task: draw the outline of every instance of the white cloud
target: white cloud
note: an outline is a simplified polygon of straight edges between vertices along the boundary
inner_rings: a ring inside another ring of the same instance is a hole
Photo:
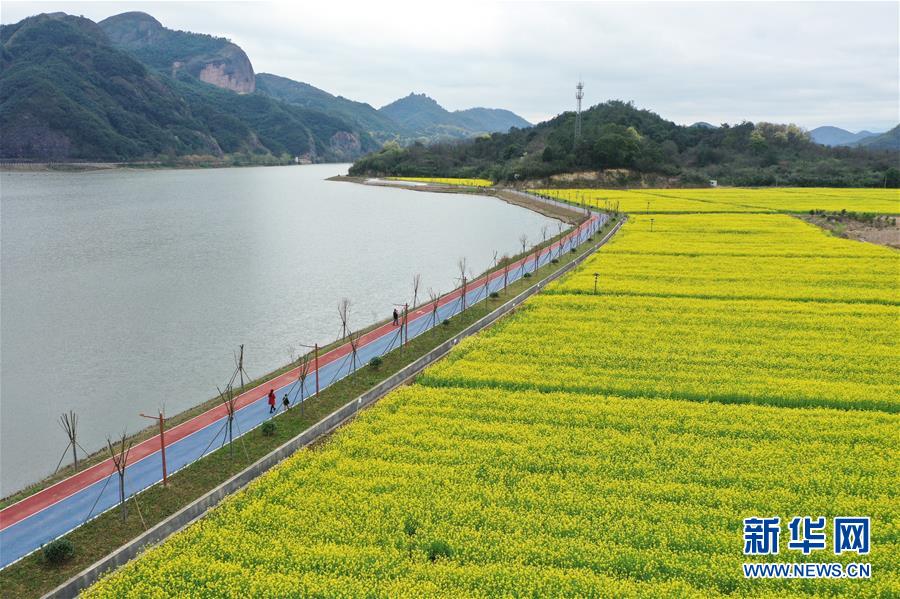
[[[380,106],[412,91],[426,92],[451,110],[477,105],[508,108],[534,121],[573,107],[574,81],[582,74],[588,106],[612,98],[630,100],[677,122],[738,122],[742,120],[792,121],[808,127],[831,123],[852,129],[869,128],[886,129],[900,121],[898,66],[900,5],[896,3],[569,3],[419,2],[415,3],[123,2],[4,2],[0,18],[6,24],[32,14],[60,10],[97,19],[128,10],[142,10],[156,16],[165,26],[226,36],[245,48],[258,72],[271,72],[304,81],[337,94]]]

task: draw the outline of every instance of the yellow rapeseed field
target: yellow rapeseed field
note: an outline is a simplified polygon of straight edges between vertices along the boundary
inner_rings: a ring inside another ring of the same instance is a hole
[[[493,185],[492,181],[484,179],[470,178],[439,178],[417,177],[388,177],[389,180],[407,181],[438,184],[477,187],[489,187]]]
[[[696,214],[634,213],[609,245],[491,329],[467,340],[413,384],[392,393],[314,451],[300,451],[192,526],[90,588],[87,597],[275,596],[370,597],[732,597],[895,596],[900,588],[900,370],[897,366],[900,332],[900,255],[895,250],[837,238],[780,211],[780,205],[752,210],[698,210]],[[870,516],[871,553],[834,555],[830,548],[809,554],[787,549],[787,523],[793,516]],[[759,580],[744,578],[741,564],[748,562],[863,562],[872,565],[871,580]],[[743,518],[777,516],[784,522],[780,554],[754,558],[743,554]],[[862,194],[859,201],[871,212],[891,198]],[[737,189],[723,197],[722,206],[750,206]],[[820,199],[844,190],[815,190]],[[677,201],[708,202],[693,196]]]
[[[646,189],[624,190],[589,189],[543,189],[533,190],[538,194],[579,204],[583,203],[608,210],[618,209],[630,213],[651,213],[744,212],[755,213],[764,212],[789,213],[806,212],[813,210],[838,211],[842,210],[883,214],[900,214],[900,189],[774,188],[747,189],[743,188],[705,188],[701,189]]]

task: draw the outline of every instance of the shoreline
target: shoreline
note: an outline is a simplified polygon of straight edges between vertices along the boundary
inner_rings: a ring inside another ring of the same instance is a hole
[[[591,247],[581,252],[573,248],[552,264],[548,261],[532,274],[536,279],[520,278],[503,290],[484,299],[453,318],[453,325],[434,328],[436,337],[426,334],[416,337],[410,344],[425,343],[420,349],[402,349],[386,354],[383,368],[364,368],[355,375],[370,379],[368,385],[357,385],[358,391],[349,396],[349,402],[331,403],[335,409],[309,427],[300,430],[296,436],[283,435],[275,449],[261,456],[253,449],[247,468],[236,471],[222,483],[161,520],[145,523],[129,512],[132,535],[113,540],[105,536],[104,547],[90,546],[95,557],[51,574],[59,586],[45,586],[52,582],[42,575],[50,572],[36,559],[30,559],[19,567],[22,576],[8,576],[5,581],[18,585],[23,592],[34,587],[34,580],[23,578],[29,572],[42,577],[35,594],[49,591],[49,596],[73,596],[106,572],[129,560],[143,550],[193,522],[206,511],[302,446],[313,448],[320,446],[339,425],[352,421],[355,414],[399,385],[404,385],[420,370],[446,354],[461,338],[493,324],[506,314],[514,312],[524,298],[541,291],[546,283],[571,270],[605,243],[620,226],[619,218],[609,222],[601,222],[596,230],[568,231],[565,236]],[[77,546],[83,547],[88,536],[92,538],[97,534],[94,530],[106,530],[118,520],[118,514],[112,509],[98,517],[103,521],[71,532]],[[168,491],[158,485],[142,493],[142,509],[146,516],[148,504],[182,486],[174,483]],[[212,461],[227,462],[227,451],[211,454]],[[286,416],[285,424],[298,417],[295,409]],[[200,460],[187,468],[194,469],[206,460]],[[182,476],[179,472],[172,479],[173,483]],[[251,442],[264,438],[254,435]],[[601,241],[592,241],[598,233]],[[521,260],[528,260],[532,256],[526,255]],[[589,227],[587,220],[582,227]]]
[[[584,213],[577,207],[566,208],[556,205],[552,205],[536,200],[530,199],[524,195],[504,187],[474,187],[437,184],[432,183],[417,185],[410,185],[397,181],[345,175],[337,175],[326,179],[329,181],[351,183],[376,187],[387,187],[419,192],[446,193],[477,195],[497,198],[504,202],[530,210],[546,217],[556,219],[573,226],[584,219]]]
[[[458,187],[446,185],[405,186],[387,181],[382,184],[370,184],[365,182],[367,178],[336,175],[325,179],[329,181],[348,182],[366,185],[391,187],[396,189],[477,195],[493,197],[574,226],[584,220],[584,215],[575,209],[569,210],[562,208],[555,210],[549,205],[536,200],[530,202],[504,189]],[[79,456],[79,470],[74,470],[70,461],[62,466],[57,472],[39,479],[22,488],[0,497],[0,511],[91,467],[108,459],[106,447],[85,455]],[[221,404],[218,398],[209,398],[166,418],[168,428],[173,428]],[[266,373],[234,391],[241,394],[267,382],[294,368],[296,364],[286,364]],[[128,441],[136,444],[158,435],[157,424],[151,424],[129,435]],[[359,330],[364,333],[376,329],[388,320],[381,320]],[[328,351],[340,345],[342,340],[336,340],[320,347],[320,351]],[[130,167],[122,162],[123,166],[97,169],[101,171],[111,171]],[[559,236],[553,236],[547,242],[551,243]],[[304,165],[271,165],[276,166],[308,166]],[[322,164],[346,164],[342,163],[317,163]]]
[[[44,565],[40,553],[32,553],[3,570],[3,581],[20,590],[31,589],[42,593],[68,578],[85,566],[92,564],[112,550],[127,545],[154,524],[179,511],[184,505],[207,492],[207,485],[219,479],[227,480],[229,475],[236,475],[245,464],[240,453],[229,459],[229,451],[216,451],[176,472],[171,472],[169,488],[156,484],[140,492],[140,521],[132,509],[126,522],[119,522],[118,512],[111,509],[64,535],[71,538],[78,549],[79,557],[65,568],[50,570]],[[492,295],[451,319],[449,326],[435,327],[433,334],[425,334],[412,339],[409,347],[385,354],[382,368],[361,368],[353,375],[322,391],[321,401],[312,401],[303,417],[303,411],[291,410],[282,418],[278,418],[278,431],[273,438],[255,434],[241,436],[250,450],[247,460],[251,461],[271,451],[270,445],[274,446],[311,426],[330,411],[346,404],[347,400],[367,391],[378,381],[403,367],[422,353],[430,351],[434,344],[453,339],[464,329],[509,297],[535,284],[526,277],[509,283],[509,291],[503,290],[496,299]],[[573,231],[569,228],[564,233],[509,259],[514,264],[532,259],[537,248],[549,247],[572,235]],[[540,266],[540,273],[553,273],[563,269],[578,257],[573,248],[571,253],[566,250],[558,264]],[[502,268],[489,270],[479,276],[501,276]],[[604,233],[614,227],[615,220],[601,228]],[[108,541],[99,543],[98,533]],[[147,432],[155,433],[151,426]],[[285,368],[297,367],[294,363]]]
[[[234,164],[220,163],[189,163],[177,164],[157,162],[12,162],[0,161],[0,173],[31,172],[55,172],[68,173],[112,171],[123,170],[148,171],[175,170],[203,170],[237,168],[303,166],[353,164],[348,162],[291,163],[275,163],[271,164],[263,163]]]

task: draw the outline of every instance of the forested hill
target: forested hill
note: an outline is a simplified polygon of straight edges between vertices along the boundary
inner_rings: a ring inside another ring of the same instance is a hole
[[[810,141],[808,133],[794,125],[744,122],[738,125],[684,127],[622,101],[612,101],[589,108],[583,114],[582,133],[576,144],[574,135],[575,115],[569,111],[537,126],[479,137],[473,141],[401,148],[394,145],[359,160],[351,169],[351,174],[411,176],[484,177],[497,181],[542,180],[549,183],[554,175],[577,172],[584,182],[605,185],[663,184],[668,185],[707,184],[711,178],[725,185],[764,186],[768,185],[825,186],[897,186],[900,182],[897,151],[823,147]]]
[[[506,132],[515,127],[529,127],[530,123],[509,110],[483,108],[479,107],[451,112],[442,107],[438,102],[424,94],[412,93],[381,108],[377,111],[388,117],[402,127],[418,136],[434,141],[468,138],[478,133]]]
[[[0,70],[0,157],[45,160],[92,160],[125,161],[196,156],[228,157],[245,162],[272,160],[285,162],[298,155],[313,161],[351,159],[379,147],[369,135],[344,118],[281,102],[261,94],[241,94],[205,82],[197,76],[207,65],[221,65],[222,52],[234,52],[227,44],[214,41],[219,49],[209,48],[195,62],[201,71],[186,67],[167,74],[144,64],[129,52],[114,46],[105,30],[88,19],[57,13],[40,15],[0,28],[2,55]],[[217,66],[214,72],[227,75],[227,70]],[[184,51],[184,37],[175,36]]]
[[[261,73],[256,75],[256,88],[258,92],[291,104],[339,116],[355,124],[380,142],[405,137],[413,136],[415,132],[405,128],[377,110],[369,104],[358,102],[334,95],[308,84],[272,74]]]
[[[203,34],[167,29],[152,16],[141,12],[127,12],[107,18],[97,23],[114,45],[128,52],[145,65],[174,75],[182,70],[202,81],[240,93],[252,93],[255,89],[255,75],[249,58],[241,48],[226,39]]]

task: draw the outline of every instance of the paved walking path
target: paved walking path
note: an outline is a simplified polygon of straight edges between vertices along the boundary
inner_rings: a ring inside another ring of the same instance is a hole
[[[111,460],[107,459],[36,493],[0,511],[0,569],[15,562],[50,541],[65,534],[116,505],[118,501],[118,480]],[[221,404],[165,432],[167,467],[169,475],[223,446],[227,413]],[[289,392],[294,406],[299,398],[298,369],[293,369],[242,394],[236,400],[234,437],[245,434],[271,417],[266,396],[270,388],[275,390],[279,405],[284,394]],[[161,481],[162,477],[159,436],[155,436],[132,447],[126,472],[126,497],[131,496]],[[409,312],[407,337],[412,339],[460,312],[462,305],[462,289],[457,289],[440,299],[436,319],[430,302]],[[400,328],[388,323],[362,336],[357,351],[356,367],[365,366],[373,357],[383,355],[401,344]],[[324,389],[354,371],[351,348],[348,343],[319,356],[320,389]],[[560,245],[562,253],[581,243],[606,219],[606,215],[594,214],[590,220],[568,234],[548,251],[543,249],[537,261],[541,267],[555,256]],[[504,286],[503,270],[467,283],[465,306],[482,301],[492,292],[502,290]],[[508,282],[513,282],[534,269],[535,257],[533,253],[508,267]],[[315,370],[311,369],[305,384],[306,399],[315,392]]]

